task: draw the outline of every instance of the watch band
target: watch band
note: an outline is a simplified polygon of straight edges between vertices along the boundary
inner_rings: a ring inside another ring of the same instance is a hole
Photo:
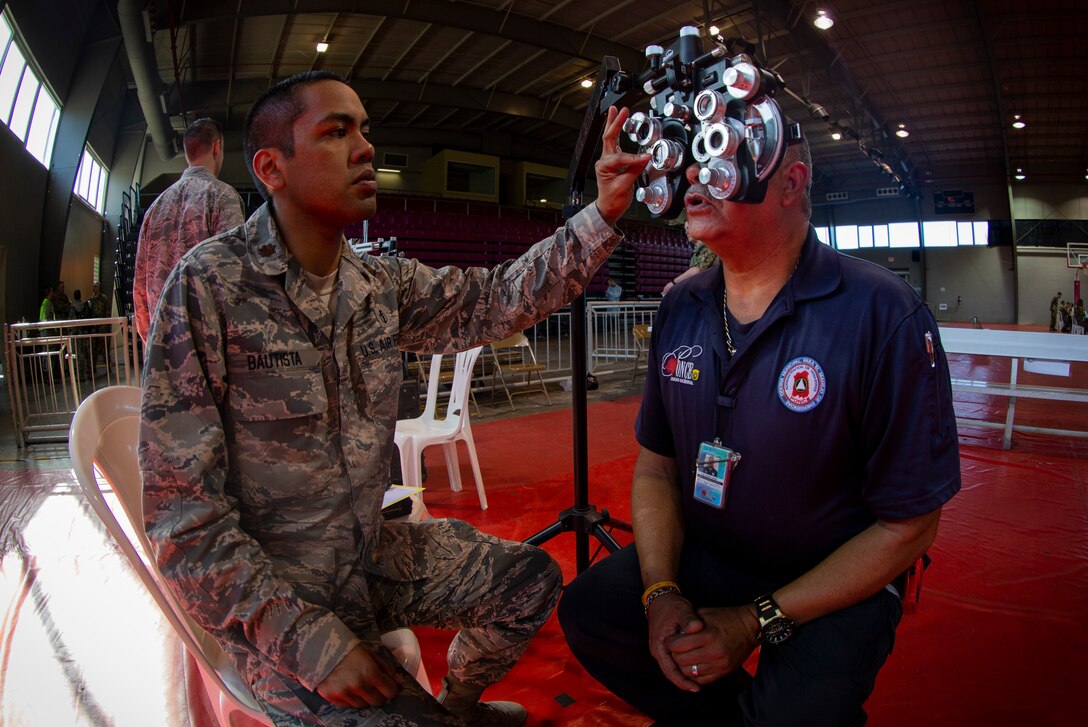
[[[773,594],[769,593],[759,597],[754,601],[760,626],[760,632],[757,638],[760,642],[770,644],[778,644],[784,642],[792,636],[795,626],[795,621],[790,617],[784,614],[774,599]]]

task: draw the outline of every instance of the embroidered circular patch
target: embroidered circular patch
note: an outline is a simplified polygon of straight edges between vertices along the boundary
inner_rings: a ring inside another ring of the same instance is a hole
[[[825,395],[827,385],[825,375],[817,361],[808,357],[798,357],[786,364],[780,375],[777,387],[780,400],[791,411],[799,413],[810,411],[820,404]]]

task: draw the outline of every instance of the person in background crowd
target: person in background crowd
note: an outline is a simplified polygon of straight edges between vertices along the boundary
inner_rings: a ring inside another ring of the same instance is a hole
[[[72,317],[72,303],[65,291],[65,283],[59,280],[54,287],[52,298],[53,312],[56,320],[64,320]]]
[[[73,343],[77,356],[77,374],[80,380],[89,380],[93,378],[91,371],[89,353],[89,345],[91,341],[85,335],[91,333],[96,327],[82,326],[68,330],[74,337]],[[82,299],[81,289],[77,289],[73,292],[72,305],[69,317],[76,320],[90,318],[90,311],[88,303]]]
[[[634,184],[650,156],[622,153],[617,142],[628,111],[609,111],[597,173],[599,198],[522,256],[493,268],[430,268],[413,259],[353,254],[342,230],[375,214],[377,185],[369,119],[357,93],[336,74],[317,70],[280,81],[254,103],[245,124],[246,161],[267,202],[243,226],[207,241],[185,255],[167,278],[148,336],[139,455],[143,481],[146,531],[165,582],[177,593],[188,614],[224,647],[276,725],[458,725],[510,727],[524,723],[527,711],[512,702],[480,702],[481,694],[509,670],[551,612],[561,585],[561,571],[540,548],[490,537],[460,521],[382,522],[381,501],[388,480],[402,370],[401,351],[452,353],[525,330],[577,296],[621,240],[613,227],[632,201]],[[458,629],[447,655],[449,670],[437,702],[398,666],[379,640],[382,631],[413,624]]]
[[[1062,294],[1059,290],[1054,298],[1052,298],[1049,309],[1050,311],[1050,320],[1049,331],[1056,331],[1060,330],[1058,326],[1060,322],[1060,316],[1059,311]]]
[[[92,286],[92,294],[86,301],[88,307],[92,318],[106,318],[110,316],[110,302],[108,297],[102,292],[100,282],[95,282]]]
[[[52,286],[47,286],[43,292],[43,299],[40,305],[39,312],[39,316],[38,320],[42,322],[55,320],[55,315],[52,298],[53,294],[53,290]]]
[[[188,167],[179,180],[164,191],[146,211],[139,234],[134,273],[133,306],[135,325],[142,340],[146,341],[151,318],[157,305],[163,284],[171,270],[184,253],[202,241],[244,223],[243,206],[240,196],[231,186],[218,179],[224,160],[223,134],[217,121],[204,117],[188,125],[184,135],[184,149]]]
[[[703,243],[699,241],[693,241],[693,249],[689,263],[690,267],[685,271],[677,276],[671,281],[665,285],[662,291],[662,296],[666,295],[675,285],[689,278],[702,271],[710,268],[718,262],[718,256],[708,247]]]
[[[86,303],[82,299],[82,294],[80,289],[76,289],[73,294],[72,301],[72,305],[70,313],[70,318],[77,319],[88,317],[85,313],[86,309]]]
[[[1060,325],[1059,330],[1061,332],[1072,333],[1072,325],[1074,320],[1073,315],[1073,306],[1071,301],[1063,301],[1059,308]]]
[[[111,305],[109,297],[103,293],[99,282],[94,282],[92,286],[92,294],[85,303],[87,318],[109,318],[111,314]],[[105,337],[93,337],[89,342],[88,364],[92,380],[99,356],[107,367],[109,366],[109,354]],[[101,334],[106,333],[110,330],[110,324],[102,324],[93,327],[93,332]]]

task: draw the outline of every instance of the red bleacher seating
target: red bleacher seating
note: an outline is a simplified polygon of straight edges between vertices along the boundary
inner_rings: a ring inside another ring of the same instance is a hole
[[[533,244],[551,234],[561,223],[558,211],[547,209],[523,209],[432,198],[399,197],[388,195],[381,199],[379,210],[369,222],[368,239],[397,237],[397,250],[428,265],[483,266],[489,267],[522,254]],[[624,234],[624,245],[634,258],[634,278],[619,281],[626,291],[637,295],[658,295],[666,283],[688,267],[691,245],[682,229],[634,221],[623,221],[619,226]],[[588,288],[591,294],[604,293],[609,276],[607,264],[596,273]],[[362,237],[363,227],[361,223],[346,230],[347,237]]]

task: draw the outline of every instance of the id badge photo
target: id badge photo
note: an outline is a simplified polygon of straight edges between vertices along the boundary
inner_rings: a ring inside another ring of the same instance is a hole
[[[718,438],[711,442],[703,442],[700,446],[695,467],[694,492],[694,500],[717,509],[724,509],[731,473],[741,458],[739,453],[723,445]]]

